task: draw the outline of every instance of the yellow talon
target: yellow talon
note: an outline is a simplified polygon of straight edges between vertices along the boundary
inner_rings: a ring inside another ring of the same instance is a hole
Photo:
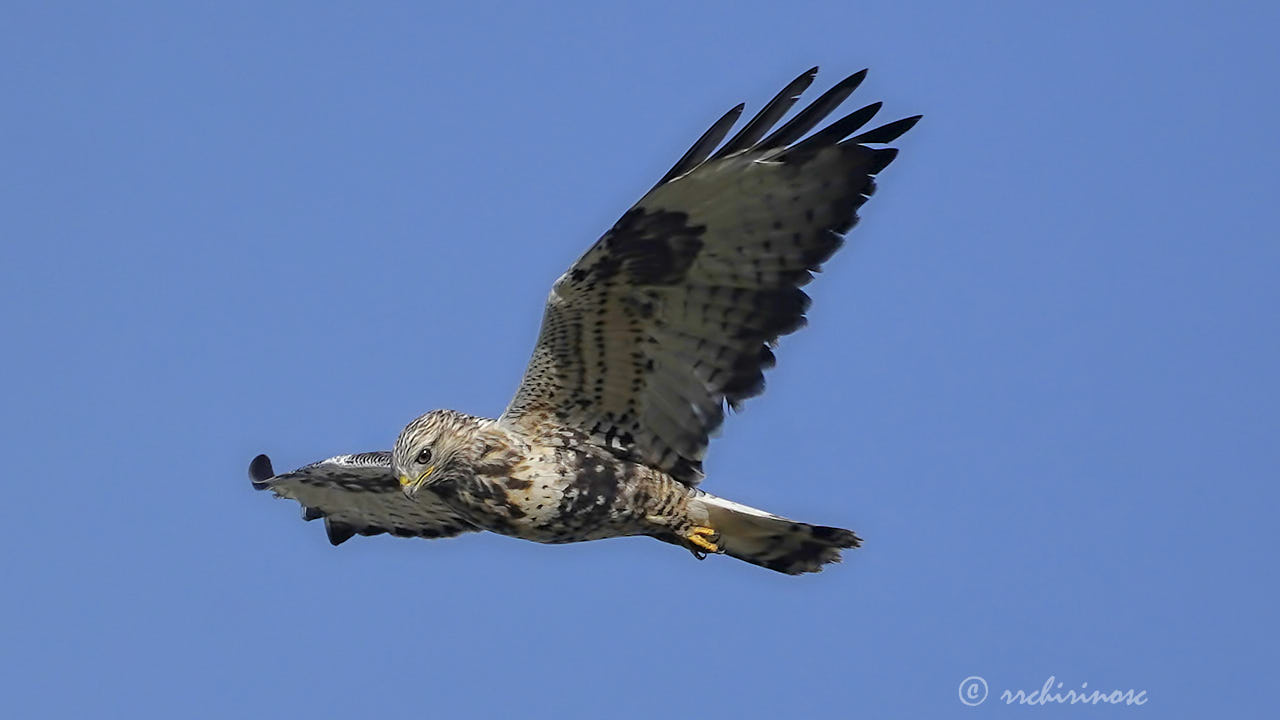
[[[716,553],[720,552],[720,547],[705,536],[714,536],[719,534],[712,528],[701,526],[695,526],[690,529],[686,539],[694,545],[710,553]]]

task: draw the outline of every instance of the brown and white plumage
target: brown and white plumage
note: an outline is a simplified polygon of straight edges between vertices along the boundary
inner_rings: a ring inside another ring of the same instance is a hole
[[[865,70],[843,80],[790,120],[774,128],[817,74],[815,67],[790,83],[732,138],[721,144],[743,109],[738,105],[714,124],[657,184],[555,282],[545,308],[541,333],[517,395],[496,422],[444,411],[421,417],[403,431],[394,452],[352,484],[334,481],[351,466],[328,461],[283,476],[255,478],[255,485],[298,500],[340,526],[364,533],[453,534],[479,528],[551,543],[639,533],[701,550],[719,551],[783,572],[815,571],[858,541],[850,531],[798,523],[697,491],[709,436],[724,420],[724,411],[763,391],[763,371],[773,366],[777,338],[804,326],[809,297],[800,289],[837,249],[875,187],[873,178],[895,158],[897,150],[869,146],[893,141],[915,124],[918,115],[859,133],[880,108],[878,103],[861,108],[810,134],[865,78]],[[402,506],[385,491],[403,484],[407,492]]]
[[[857,222],[856,211],[874,191],[873,177],[896,156],[894,149],[872,149],[863,142],[889,142],[911,127],[918,118],[909,118],[845,140],[878,110],[878,103],[852,113],[798,144],[790,144],[817,124],[849,94],[865,76],[865,70],[840,83],[772,135],[764,135],[813,79],[816,69],[799,76],[715,155],[708,157],[731,123],[718,122],[643,199],[556,281],[548,300],[541,334],[521,388],[500,421],[533,430],[546,421],[586,430],[594,442],[664,470],[689,483],[698,483],[709,434],[723,422],[725,401],[734,406],[764,389],[763,371],[775,363],[771,347],[778,337],[804,326],[809,297],[800,289],[842,243],[841,235]],[[724,117],[735,119],[740,106]]]
[[[399,537],[441,538],[479,530],[442,502],[425,496],[420,502],[411,502],[405,498],[392,470],[390,451],[337,456],[308,465],[291,472],[276,475],[266,454],[257,456],[250,465],[250,477],[255,489],[273,491],[277,496],[297,500],[303,506],[303,519],[309,521],[323,519],[326,534],[333,545],[338,545],[355,535],[370,536],[386,533]]]

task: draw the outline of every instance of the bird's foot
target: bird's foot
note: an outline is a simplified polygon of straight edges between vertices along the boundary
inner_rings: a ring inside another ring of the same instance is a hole
[[[699,560],[704,559],[707,553],[718,553],[722,551],[718,544],[719,534],[713,528],[702,526],[695,526],[690,528],[685,538],[691,551]]]

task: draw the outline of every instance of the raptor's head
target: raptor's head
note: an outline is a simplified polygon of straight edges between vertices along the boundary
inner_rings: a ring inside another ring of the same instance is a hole
[[[479,419],[449,410],[436,410],[414,419],[402,431],[394,445],[392,461],[393,469],[405,494],[411,498],[423,486],[441,482],[465,470],[469,457],[468,451],[479,423]]]

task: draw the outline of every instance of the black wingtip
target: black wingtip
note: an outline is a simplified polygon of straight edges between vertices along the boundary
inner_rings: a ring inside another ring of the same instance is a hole
[[[324,522],[325,529],[329,541],[333,546],[337,546],[348,540],[356,534],[356,529],[349,525],[331,520],[333,518],[325,517]]]
[[[869,70],[865,68],[854,73],[840,81],[833,89],[839,88],[846,89],[844,93],[844,97],[848,97],[852,92],[858,88],[865,79]]]
[[[851,142],[860,143],[887,143],[895,140],[916,125],[923,116],[917,115],[889,123],[861,134],[850,139]]]
[[[864,69],[843,79],[786,123],[760,142],[758,148],[766,150],[789,145],[805,135],[841,104],[865,79],[868,70]]]
[[[792,147],[787,152],[787,156],[799,160],[807,157],[827,146],[836,144],[859,129],[868,122],[878,113],[882,106],[882,102],[874,102],[841,118]]]
[[[252,483],[255,489],[263,490],[267,488],[268,482],[274,475],[273,467],[268,456],[264,454],[260,454],[251,461],[249,468],[249,475]]]
[[[899,152],[897,148],[884,148],[877,150],[873,150],[871,162],[867,169],[868,174],[873,175],[877,174],[890,164],[897,156]]]
[[[662,185],[675,178],[691,170],[706,159],[725,137],[741,115],[745,107],[745,103],[740,103],[719,118],[694,144],[660,180],[654,187]]]
[[[736,134],[708,159],[717,160],[751,147],[768,133],[772,128],[789,110],[815,79],[819,68],[815,66],[796,77],[780,91]]]

